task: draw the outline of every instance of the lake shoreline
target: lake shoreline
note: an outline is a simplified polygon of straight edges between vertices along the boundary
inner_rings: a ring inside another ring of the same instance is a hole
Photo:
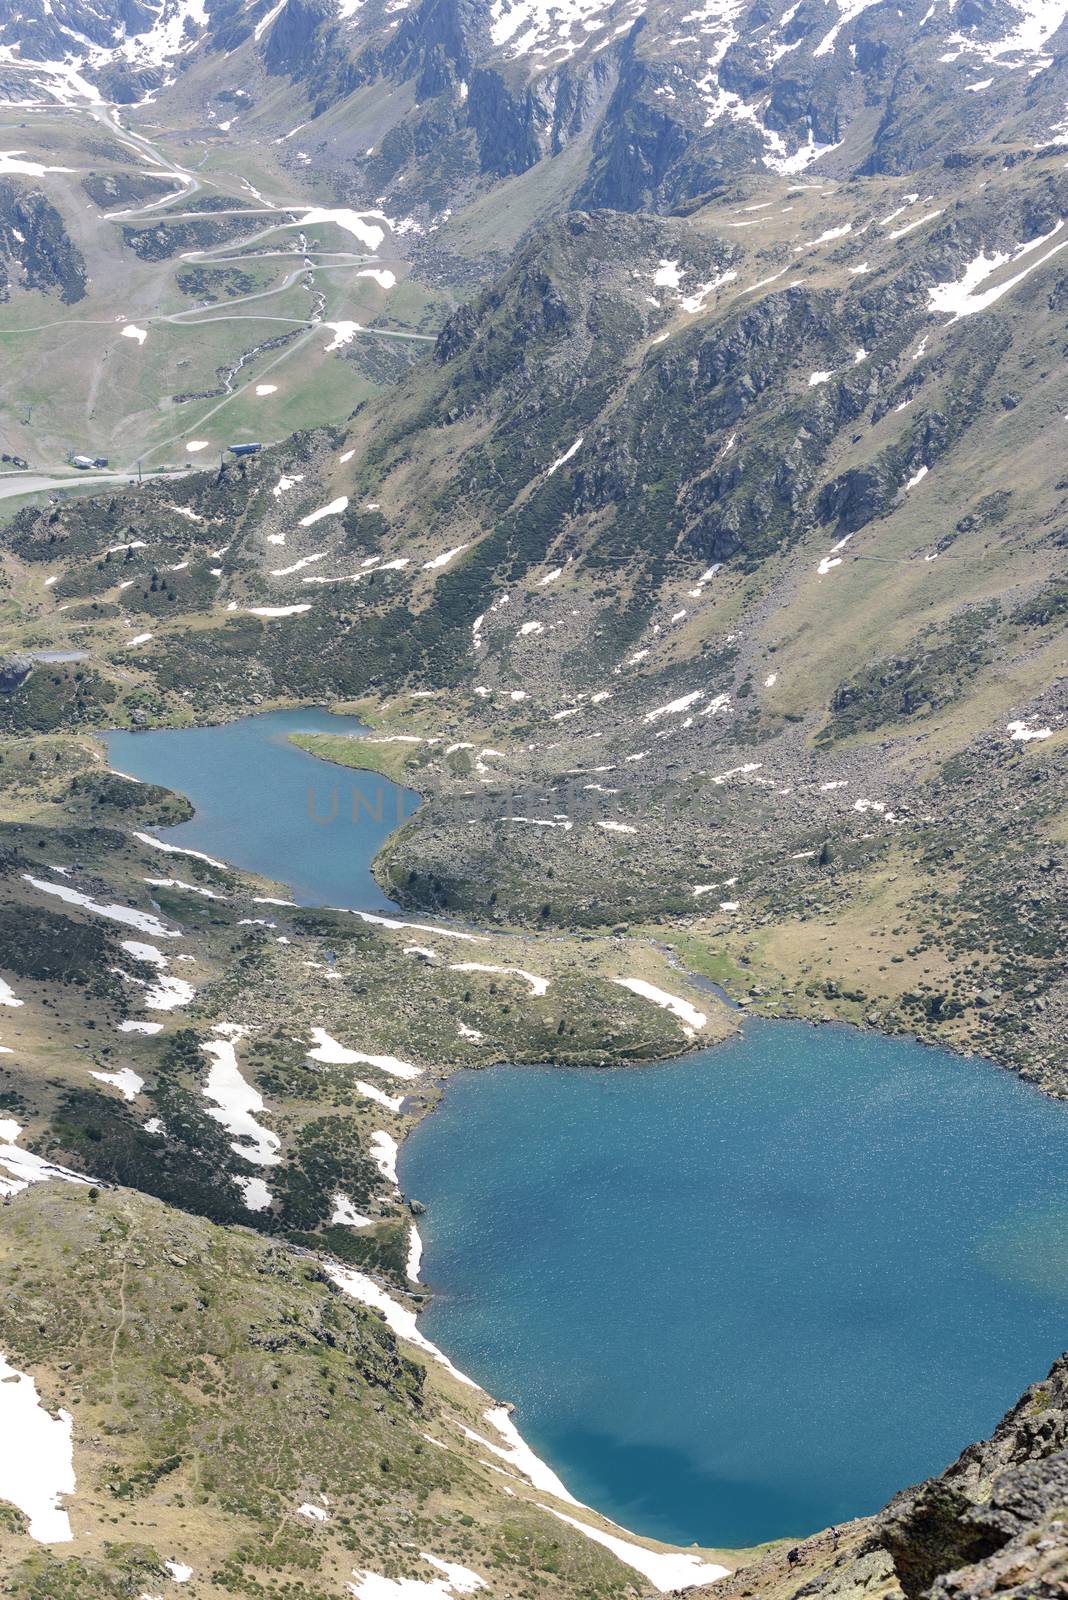
[[[518,1404],[527,1432],[534,1426],[538,1451],[558,1469],[586,1503],[603,1504],[603,1496],[590,1492],[587,1482],[572,1483],[575,1466],[573,1460],[570,1469],[545,1437],[546,1420],[543,1414],[547,1397],[559,1390],[562,1395],[570,1394],[573,1386],[571,1380],[562,1381],[573,1359],[563,1349],[544,1348],[538,1337],[532,1333],[525,1316],[509,1316],[499,1300],[501,1285],[499,1267],[487,1275],[488,1250],[493,1249],[486,1238],[496,1239],[496,1212],[499,1205],[518,1209],[526,1219],[533,1212],[540,1219],[533,1238],[545,1233],[563,1239],[560,1249],[566,1257],[571,1247],[565,1242],[574,1234],[576,1212],[585,1217],[592,1198],[581,1185],[575,1190],[557,1173],[549,1191],[531,1182],[530,1170],[537,1167],[541,1158],[535,1151],[548,1138],[555,1146],[570,1125],[559,1113],[544,1108],[539,1112],[531,1105],[548,1086],[554,1094],[554,1102],[570,1099],[570,1086],[575,1085],[580,1100],[585,1091],[581,1087],[581,1079],[591,1080],[595,1073],[562,1070],[552,1062],[542,1068],[498,1066],[492,1076],[499,1080],[490,1095],[491,1110],[477,1115],[470,1127],[467,1113],[473,1105],[478,1113],[480,1100],[488,1086],[474,1082],[486,1078],[486,1070],[466,1069],[458,1074],[450,1073],[434,1106],[413,1125],[402,1149],[400,1168],[402,1182],[417,1195],[428,1220],[423,1230],[424,1259],[434,1297],[420,1314],[424,1326],[427,1312],[432,1317],[429,1335],[462,1366],[481,1374],[480,1380],[491,1389],[523,1395]],[[830,1508],[821,1516],[789,1522],[786,1531],[767,1526],[747,1527],[740,1536],[730,1537],[726,1529],[694,1527],[670,1531],[654,1522],[652,1528],[637,1520],[645,1536],[683,1545],[692,1537],[705,1548],[749,1548],[762,1540],[794,1542],[811,1537],[811,1532],[835,1522],[842,1526],[852,1519],[869,1517],[906,1484],[939,1471],[971,1440],[993,1425],[1006,1399],[1030,1368],[1026,1360],[1021,1365],[1019,1373],[1001,1374],[1000,1387],[993,1377],[985,1385],[995,1393],[983,1395],[990,1415],[970,1418],[923,1459],[896,1475],[892,1475],[877,1489],[871,1492],[865,1504],[851,1508]],[[691,1069],[691,1082],[698,1081],[701,1104],[716,1105],[725,1079],[736,1080],[741,1066],[748,1060],[750,1075],[755,1061],[760,1059],[765,1048],[779,1033],[770,1020],[760,1019],[760,1037],[747,1041],[744,1036],[734,1035],[729,1051],[722,1055],[722,1070],[718,1073],[711,1072],[721,1054],[720,1046],[708,1047],[707,1073],[704,1064],[694,1060],[694,1053],[651,1064],[647,1077],[661,1077],[661,1083],[653,1086],[655,1092],[665,1091],[672,1102],[679,1092],[684,1090],[687,1068]],[[1002,1074],[991,1075],[984,1072],[981,1064],[967,1062],[959,1056],[944,1052],[942,1061],[933,1063],[933,1076],[917,1050],[913,1055],[906,1077],[924,1096],[930,1084],[949,1083],[951,1094],[960,1098],[953,1101],[958,1132],[967,1132],[967,1119],[960,1121],[960,1108],[968,1106],[973,1098],[979,1107],[1003,1108],[1001,1102]],[[633,1292],[652,1297],[659,1306],[664,1298],[632,1260],[631,1265],[638,1272],[634,1280],[625,1269],[622,1276],[631,1287],[626,1296],[627,1310],[622,1325],[615,1318],[611,1274],[603,1284],[596,1275],[591,1295],[596,1307],[597,1345],[602,1351],[599,1363],[606,1361],[609,1369],[614,1370],[614,1363],[606,1357],[603,1348],[611,1344],[613,1327],[625,1326],[630,1316]],[[1019,1112],[1009,1120],[1010,1138],[1024,1137],[1014,1132],[1034,1122],[1048,1131],[1052,1125],[1059,1138],[1055,1122],[1051,1124],[1049,1098],[1021,1080],[1016,1084],[1004,1083],[1019,1103]],[[515,1127],[492,1112],[500,1098],[500,1080],[530,1080],[538,1076],[544,1081],[532,1084],[520,1101],[525,1110],[517,1114]],[[550,1299],[543,1318],[562,1329],[583,1326],[584,1312],[559,1304],[554,1287],[559,1269],[555,1258],[545,1283]],[[522,1329],[539,1375],[536,1382],[517,1383],[493,1368],[498,1356],[489,1357],[487,1352],[498,1349],[507,1367],[528,1359],[518,1354],[522,1341],[512,1329]],[[852,1061],[856,1056],[846,1029],[832,1024],[819,1034],[820,1044],[815,1046],[815,1053]],[[542,1282],[541,1269],[528,1262],[517,1236],[502,1258],[516,1261],[515,1268],[505,1270],[505,1281],[535,1285]],[[1026,1303],[1014,1279],[1007,1278],[998,1288],[1000,1310],[992,1321],[1003,1330],[1005,1316],[1012,1324]],[[496,1170],[501,1165],[502,1153],[516,1148],[521,1128],[523,1140],[534,1140],[534,1150],[527,1144],[522,1177],[518,1185]],[[881,1103],[877,1094],[867,1112],[872,1142],[869,1148],[874,1151],[895,1129],[895,1116],[884,1119]],[[484,1179],[486,1200],[480,1205],[460,1203],[460,1197],[468,1195],[468,1187],[481,1189],[484,1181],[463,1179],[460,1189],[455,1188],[457,1170],[479,1170],[488,1163],[492,1173]],[[954,1194],[959,1186],[968,1187],[967,1173],[971,1170],[971,1161],[951,1161],[941,1174]],[[562,1223],[559,1231],[554,1224],[555,1211],[543,1212],[542,1202],[550,1191],[568,1195],[567,1219]],[[678,1372],[672,1362],[670,1343],[663,1349],[636,1335],[632,1329],[621,1337],[635,1349],[657,1348],[657,1361],[666,1361],[670,1371]],[[952,1389],[959,1390],[962,1366],[958,1372],[958,1347],[954,1337],[948,1348],[943,1344],[939,1360],[955,1375]],[[649,1115],[647,1089],[638,1090],[633,1074],[607,1074],[616,1080],[618,1089],[635,1091],[633,1099],[644,1102],[643,1117]],[[630,1515],[616,1497],[601,1513],[634,1527],[638,1513],[631,1506]],[[879,1045],[874,1054],[892,1066],[895,1058],[885,1047],[892,1051],[902,1042],[885,1038],[879,1041],[873,1032],[870,1045]],[[736,1307],[742,1307],[748,1302],[731,1291],[729,1284],[720,1283],[717,1290],[717,1302],[725,1305],[733,1299]],[[437,1175],[432,1184],[413,1167],[413,1140],[416,1160],[433,1160]],[[898,1182],[888,1180],[881,1190],[884,1205],[894,1212],[897,1204]],[[820,1103],[818,1097],[814,1105],[802,1094],[797,1126],[802,1129]],[[743,1072],[742,1096],[748,1118],[754,1114],[751,1099],[754,1087],[751,1076]],[[593,1127],[603,1122],[605,1104],[598,1089],[590,1087],[602,1109],[597,1116],[580,1118],[576,1125]],[[642,1233],[642,1225],[633,1208],[634,1193],[628,1189],[628,1232]],[[586,1368],[589,1350],[575,1371],[586,1376],[576,1379],[576,1393],[582,1395],[586,1381],[596,1382]],[[958,1259],[954,1258],[954,1270],[947,1273],[946,1282],[955,1282],[955,1273],[962,1261],[972,1273],[970,1252],[965,1248]],[[1057,1354],[1051,1343],[1049,1352],[1031,1353],[1030,1365],[1047,1363]],[[605,1423],[605,1434],[614,1434],[618,1427],[623,1437],[630,1437],[625,1420]],[[609,1260],[619,1249],[618,1239],[614,1246],[598,1232],[597,1236]],[[441,1196],[435,1191],[443,1186],[457,1197],[442,1210]],[[792,1167],[793,1155],[788,1153],[785,1158],[783,1181],[789,1189],[792,1182],[788,1175]],[[433,1158],[421,1156],[417,1147],[420,1141],[427,1141],[434,1152]],[[865,1092],[865,1072],[858,1062],[854,1081]],[[844,1171],[864,1173],[865,1162],[846,1162]],[[788,1121],[785,1131],[787,1152],[792,1151],[795,1143]],[[780,1041],[781,1052],[789,1056],[794,1047],[787,1036]],[[893,1279],[903,1294],[908,1275],[904,1271]],[[649,1137],[656,1145],[659,1135],[642,1130],[642,1148]],[[443,1309],[454,1319],[459,1318],[450,1332],[450,1321],[439,1321]],[[1012,1200],[1006,1200],[1006,1216],[1016,1203],[1016,1189],[1011,1187]],[[810,1283],[819,1285],[821,1268],[814,1265]],[[460,1110],[448,1102],[458,1091],[462,1096]],[[455,1273],[458,1259],[468,1263],[458,1280]],[[589,1422],[581,1420],[573,1425],[581,1437]],[[584,1158],[577,1163],[576,1171],[586,1174],[589,1168]],[[624,1393],[630,1393],[635,1374],[624,1380]],[[851,1452],[844,1446],[836,1460],[849,1460]],[[912,1443],[915,1429],[898,1429]],[[701,1370],[718,1370],[715,1364],[705,1359]],[[481,1350],[484,1341],[489,1341],[480,1357],[473,1356],[472,1351],[476,1346]],[[722,1369],[731,1373],[731,1387],[736,1380],[735,1369],[729,1366]],[[677,1070],[682,1080],[673,1087],[670,1081]],[[601,1126],[596,1140],[610,1139]],[[575,1270],[580,1280],[584,1277],[584,1267],[576,1266]],[[463,1330],[466,1341],[457,1342],[457,1330]],[[836,1349],[841,1341],[839,1333],[830,1343]],[[462,1128],[461,1143],[457,1143],[457,1123]],[[832,1307],[837,1303],[833,1291],[828,1287]],[[773,1364],[765,1369],[767,1375],[779,1369]],[[687,1256],[692,1270],[698,1257]],[[572,1348],[569,1336],[561,1335],[568,1348]],[[971,1343],[980,1345],[983,1341],[977,1334]],[[839,1395],[834,1410],[843,1404],[843,1396]],[[999,1347],[1003,1359],[1006,1346],[1004,1340]],[[756,1113],[762,1130],[765,1126],[763,1117]],[[1055,1329],[1051,1337],[1055,1343],[1060,1336]],[[745,1212],[746,1217],[755,1215],[750,1206]],[[796,1021],[786,1023],[788,1029],[796,1028]],[[615,1217],[615,1209],[609,1204],[607,1211]],[[676,1149],[672,1163],[681,1159]],[[906,1414],[911,1418],[913,1409],[910,1403]],[[949,1301],[955,1302],[955,1294],[950,1290]],[[731,1311],[731,1318],[743,1314],[738,1311]],[[689,1126],[688,1119],[684,1117],[681,1127]],[[953,1215],[953,1205],[947,1207],[947,1214]],[[816,1029],[805,1029],[806,1034],[814,1034]],[[980,1277],[985,1272],[980,1258]],[[942,1214],[932,1208],[928,1215]],[[925,1379],[924,1393],[931,1389]],[[993,1216],[1002,1215],[995,1206]],[[681,1201],[684,1212],[689,1202]],[[632,1252],[628,1249],[625,1253],[629,1261]],[[539,1253],[536,1260],[545,1266]],[[435,1241],[435,1223],[439,1232]],[[892,1073],[889,1082],[897,1081]],[[985,1320],[977,1316],[976,1324]],[[696,1081],[692,1070],[697,1067]],[[666,1291],[663,1281],[659,1290]],[[930,1129],[924,1136],[930,1139]],[[1044,1313],[1048,1322],[1047,1306]]]
[[[985,1061],[1029,1083],[1047,1097],[1058,1101],[1065,1098],[1049,1083],[1028,1077],[1020,1061],[1009,1049],[974,1050],[951,1039],[939,1040],[907,1026],[887,1026],[884,1017],[878,1023],[832,1013],[815,1017],[780,1001],[776,1006],[767,1005],[759,995],[735,995],[728,987],[685,965],[671,939],[688,933],[688,924],[663,923],[650,925],[649,936],[665,953],[668,963],[700,991],[708,993],[738,1016],[753,1015],[771,1020],[798,1021],[814,1028],[837,1025],[888,1038],[912,1040],[933,1050],[943,1049],[967,1061]],[[412,825],[432,797],[430,786],[418,784],[418,771],[397,778],[375,766],[337,760],[293,743],[326,766],[371,774],[403,787],[419,799],[416,807],[383,838],[368,867],[383,897],[400,916],[421,916],[491,937],[539,938],[539,932],[522,923],[501,922],[490,928],[411,903],[389,898],[394,887],[382,873],[382,861],[406,828]],[[342,705],[284,697],[247,708],[224,707],[218,716],[184,723],[165,723],[149,728],[106,730],[133,734],[215,728],[278,711],[319,712],[340,719],[364,715],[344,709]],[[608,924],[598,930],[557,925],[549,935],[580,936],[594,932],[606,937],[611,931]],[[345,734],[328,730],[325,737],[348,737],[355,747],[373,728],[365,723],[362,732]],[[656,1060],[683,1059],[703,1044],[692,1040],[671,1055]],[[619,1060],[604,1062],[605,1071],[637,1064]],[[293,885],[272,876],[270,881],[291,890]],[[98,732],[90,735],[104,743],[104,736]],[[824,1003],[834,1005],[830,995]]]
[[[665,1049],[663,1054],[645,1061],[640,1062],[617,1059],[607,1061],[601,1070],[608,1071],[610,1067],[617,1069],[624,1066],[646,1065],[653,1066],[684,1066],[692,1057],[695,1052],[703,1048],[709,1048],[724,1041],[693,1039],[686,1043],[678,1042],[669,1050]],[[762,1021],[768,1022],[777,1020],[781,1022],[802,1021],[809,1022],[812,1031],[830,1026],[833,1030],[835,1022],[839,1022],[841,1029],[849,1028],[852,1032],[878,1034],[887,1039],[896,1036],[888,1031],[858,1025],[853,1021],[845,1019],[835,1019],[819,1020],[805,1017],[791,1018],[782,1016],[774,1017],[766,1017],[761,1015],[756,1006],[736,1005],[733,1009],[733,1018],[739,1020],[748,1012],[761,1017]],[[403,1138],[405,1145],[413,1132],[422,1125],[430,1110],[437,1110],[442,1102],[438,1096],[432,1106],[411,1107],[409,1113],[411,1120],[406,1120]],[[435,920],[443,924],[442,933],[450,928],[455,929],[455,922],[451,919],[441,917],[431,913]],[[708,992],[707,985],[715,992],[715,987],[712,980],[704,979],[693,986],[700,992]],[[396,837],[397,830],[390,830],[373,860],[377,861],[380,852]],[[536,943],[539,936],[524,929],[514,930],[525,940]],[[376,920],[380,915],[376,912],[362,913],[354,907],[345,908],[357,915],[366,915],[372,920]],[[450,1068],[444,1075],[444,1088],[455,1074]],[[391,1300],[396,1290],[396,1285],[388,1284],[388,1292]],[[394,920],[405,926],[406,919],[403,913]],[[550,1060],[547,1065],[557,1068],[565,1063]],[[963,1052],[953,1052],[961,1060],[969,1059]],[[510,931],[505,928],[497,930],[502,938]],[[909,1035],[917,1043],[927,1043],[923,1039]],[[572,1062],[572,1066],[589,1065],[588,1062]],[[353,739],[355,743],[362,735],[354,734]],[[386,917],[387,924],[391,925],[393,919]],[[368,1273],[368,1277],[375,1278],[374,1273]],[[285,879],[276,879],[277,882],[284,883]],[[258,713],[245,713],[253,717]],[[382,1292],[387,1292],[384,1282]],[[701,978],[701,974],[695,974],[695,978]],[[627,941],[623,940],[621,944],[625,945]],[[695,1579],[694,1581],[712,1581]],[[604,1514],[597,1512],[598,1517]],[[171,830],[161,830],[167,833]],[[404,1302],[394,1302],[401,1305]],[[554,936],[548,935],[549,940]],[[645,1535],[636,1535],[640,1538]],[[241,871],[246,869],[236,868]]]
[[[735,1013],[756,1015],[772,1020],[796,1020],[817,1027],[833,1023],[890,1038],[916,1041],[934,1049],[944,1049],[966,1060],[987,1061],[1035,1086],[1052,1100],[1064,1099],[1054,1083],[1027,1076],[1025,1065],[1011,1048],[1000,1048],[1000,1040],[979,1051],[951,1038],[942,1039],[919,1031],[905,1022],[898,1026],[881,1016],[878,1022],[835,1013],[836,997],[828,994],[821,1003],[830,1009],[819,1017],[780,1000],[774,1007],[756,994],[740,995],[685,964],[672,941],[690,936],[693,924],[679,921],[648,924],[648,936],[666,952],[669,963],[700,990],[713,993],[716,999]],[[394,900],[397,890],[383,870],[384,859],[395,849],[404,829],[412,825],[433,797],[433,787],[419,781],[419,770],[395,776],[377,765],[335,760],[325,754],[295,745],[326,765],[373,775],[401,785],[418,798],[418,804],[381,842],[370,863],[370,872],[383,897],[401,914],[428,917],[492,935],[537,939],[540,931],[520,922],[500,922],[489,928],[432,910],[402,895]],[[275,711],[321,712],[338,719],[367,716],[367,710],[349,711],[344,703],[330,704],[284,697],[245,708],[222,707],[218,715],[185,723],[163,723],[150,728],[133,728],[115,731],[137,733],[220,727]],[[556,924],[552,934],[577,937],[592,933],[607,937],[612,930],[608,923],[598,929],[572,927]],[[326,737],[349,738],[354,747],[373,730],[366,722],[361,733],[324,732]],[[682,1057],[701,1044],[685,1044],[678,1053]],[[707,981],[715,984],[712,992],[704,987]],[[629,1064],[623,1061],[605,1066]]]

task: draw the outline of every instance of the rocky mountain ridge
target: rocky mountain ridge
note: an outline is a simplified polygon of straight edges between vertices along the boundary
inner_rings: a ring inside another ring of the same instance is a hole
[[[871,5],[714,3],[695,10],[687,3],[533,6],[494,0],[424,0],[401,6],[370,0],[359,7],[316,0],[207,5],[179,0],[117,8],[87,3],[45,7],[36,0],[7,0],[0,8],[0,53],[18,73],[64,99],[79,91],[129,103],[181,100],[211,80],[219,55],[245,63],[236,105],[243,118],[256,120],[256,99],[282,77],[303,102],[312,162],[343,182],[362,204],[384,195],[392,207],[441,216],[497,183],[538,168],[550,188],[552,164],[567,155],[570,201],[577,207],[672,211],[699,203],[733,180],[767,172],[796,177],[818,163],[820,173],[901,175],[985,141],[1038,145],[1058,139],[1068,93],[1062,8],[1045,0],[1013,0],[960,12],[946,2]]]

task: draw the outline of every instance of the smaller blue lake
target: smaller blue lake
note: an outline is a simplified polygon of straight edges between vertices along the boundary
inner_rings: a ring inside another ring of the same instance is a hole
[[[876,1509],[900,1488],[942,1468],[993,1423],[1068,1344],[1068,1110],[1001,1071],[902,1039],[748,1018],[743,1038],[665,1066],[609,1071],[505,1067],[453,1077],[438,1111],[416,1127],[400,1153],[403,1189],[426,1204],[424,1275],[436,1293],[419,1326],[473,1377],[516,1405],[517,1426],[577,1496],[631,1529],[672,1542],[732,1546],[803,1533]]]
[[[356,720],[313,708],[271,712],[208,728],[110,732],[105,737],[111,766],[129,775],[185,793],[197,810],[192,820],[157,832],[168,842],[203,851],[229,863],[287,884],[297,903],[365,909],[393,909],[370,873],[371,862],[389,835],[418,807],[420,797],[377,774],[327,764],[287,742],[291,732],[361,733],[366,729]]]

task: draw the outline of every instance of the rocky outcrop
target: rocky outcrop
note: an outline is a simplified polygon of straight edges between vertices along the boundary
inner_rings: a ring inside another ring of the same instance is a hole
[[[781,1547],[741,1568],[714,1588],[691,1592],[719,1600],[864,1600],[876,1595],[891,1600],[1059,1600],[1068,1592],[1068,1357],[1056,1361],[1045,1381],[1032,1385],[999,1424],[991,1438],[971,1445],[947,1471],[899,1494],[877,1516],[802,1540],[787,1554]]]
[[[33,669],[34,663],[32,658],[24,655],[11,655],[0,660],[0,693],[10,694],[14,692],[26,681]]]
[[[195,208],[205,213],[204,219],[167,224],[161,223],[148,227],[122,227],[123,243],[143,261],[161,261],[191,250],[203,250],[254,231],[255,217],[244,218],[237,208],[237,215],[226,214],[235,209],[232,198],[218,199],[210,196]],[[225,214],[216,218],[210,214],[218,209]]]
[[[476,62],[486,55],[491,47],[487,9],[475,0],[422,0],[421,4],[405,14],[396,34],[382,52],[381,62],[384,73],[401,81],[415,80],[417,100],[423,100],[443,92],[459,82],[470,80]]]
[[[702,107],[671,61],[646,61],[636,48],[642,30],[639,23],[626,40],[617,83],[597,129],[589,171],[575,194],[575,205],[629,210],[668,210],[708,192],[733,158],[748,160],[762,147],[750,128],[746,133],[732,124],[717,130],[716,140],[701,148]]]
[[[264,64],[269,75],[286,75],[295,80],[306,77],[317,62],[321,49],[320,28],[332,19],[332,9],[322,0],[288,0],[267,32],[263,52]]]
[[[40,190],[26,187],[14,179],[0,179],[0,299],[9,300],[12,288],[30,289],[46,293],[56,292],[65,305],[73,303],[85,297],[87,277],[85,260],[68,233],[59,212]]]
[[[899,1495],[875,1521],[870,1544],[889,1553],[898,1580],[908,1600],[926,1596],[967,1596],[1017,1594],[1035,1596],[1064,1594],[1068,1583],[1068,1356],[1061,1356],[1043,1382],[1032,1385],[998,1425],[991,1439],[971,1445],[945,1473]]]

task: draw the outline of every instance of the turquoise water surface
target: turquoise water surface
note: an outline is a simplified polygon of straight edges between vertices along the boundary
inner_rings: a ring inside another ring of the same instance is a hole
[[[944,1467],[966,1444],[983,1434],[1068,1343],[1068,1111],[1002,1071],[912,1043],[846,1029],[751,1020],[741,1039],[663,1066],[606,1071],[502,1067],[452,1078],[440,1109],[416,1128],[401,1152],[404,1191],[426,1203],[424,1273],[436,1295],[419,1326],[473,1377],[516,1405],[516,1425],[579,1497],[631,1529],[672,1542],[732,1546],[802,1533],[876,1509],[898,1489]]]
[[[105,736],[111,765],[135,777],[183,792],[193,802],[197,814],[188,822],[157,832],[169,842],[201,850],[222,860],[286,883],[299,904],[392,909],[370,872],[371,862],[389,835],[416,809],[420,797],[377,774],[327,764],[287,742],[290,732],[365,732],[359,721],[314,708],[271,712],[212,727],[110,733]]]

